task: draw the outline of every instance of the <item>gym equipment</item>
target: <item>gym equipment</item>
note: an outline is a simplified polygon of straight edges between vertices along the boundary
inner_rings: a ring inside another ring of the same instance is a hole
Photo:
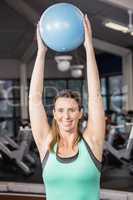
[[[116,131],[117,128],[121,128],[125,126],[123,125],[113,125],[112,128],[112,135],[111,135],[109,140],[107,141],[105,141],[104,146],[104,151],[106,155],[109,154],[111,154],[116,160],[117,161],[121,164],[124,165],[130,169],[132,165],[131,160],[131,155],[133,148],[133,124],[132,122],[130,123],[125,123],[126,126],[131,126],[131,130],[127,141],[126,144],[125,148],[121,149],[117,149],[112,146],[113,142],[113,135]],[[106,159],[105,157],[105,161],[106,163]]]
[[[64,52],[71,51],[77,48],[83,43],[84,39],[84,32],[83,19],[83,15],[79,9],[75,6],[69,3],[56,3],[45,10],[42,15],[39,22],[39,28],[41,37],[45,44],[50,48],[58,52]]]
[[[125,129],[126,127],[132,125],[128,123],[120,125],[111,125],[113,124],[109,125],[108,130],[109,133],[108,134],[107,139],[108,143],[112,145],[113,146],[115,139],[116,133],[119,134],[119,129]],[[122,133],[121,136],[122,138]]]
[[[20,143],[17,144],[14,140],[10,138],[6,135],[1,135],[0,138],[0,152],[3,159],[9,160],[12,164],[16,164],[16,166],[17,166],[22,170],[25,175],[30,175],[32,172],[31,168],[28,165],[25,161],[26,159],[31,166],[35,165],[35,160],[32,156],[29,151],[30,151],[30,147],[32,140],[32,136],[31,129],[27,128],[29,127],[23,128],[21,126],[19,133],[19,138],[21,134],[21,139]]]

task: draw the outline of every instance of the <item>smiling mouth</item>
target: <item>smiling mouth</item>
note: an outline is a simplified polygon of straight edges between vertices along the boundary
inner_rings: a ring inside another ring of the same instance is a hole
[[[71,123],[72,121],[73,120],[69,121],[64,121],[64,123]]]
[[[71,121],[64,121],[63,124],[65,125],[69,125],[73,122]]]

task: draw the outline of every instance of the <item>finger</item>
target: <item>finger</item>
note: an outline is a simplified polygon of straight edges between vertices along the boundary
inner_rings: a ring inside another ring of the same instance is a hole
[[[85,19],[88,23],[89,20],[87,14],[85,14]]]
[[[39,22],[37,25],[37,32],[40,33]]]
[[[87,28],[85,16],[84,15],[83,22],[83,23],[85,31],[87,30]]]
[[[40,29],[39,27],[39,24],[37,24],[37,34],[38,38],[42,39],[41,38]]]
[[[88,27],[91,27],[90,21],[89,20],[87,14],[85,14],[85,21]]]

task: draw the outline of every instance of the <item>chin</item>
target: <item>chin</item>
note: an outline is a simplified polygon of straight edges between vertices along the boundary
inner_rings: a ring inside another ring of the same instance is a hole
[[[68,128],[63,128],[64,131],[69,132],[73,131],[75,129],[72,127],[66,127]]]

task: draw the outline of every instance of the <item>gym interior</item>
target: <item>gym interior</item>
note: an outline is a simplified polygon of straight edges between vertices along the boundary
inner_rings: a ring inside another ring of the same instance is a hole
[[[36,26],[43,11],[47,8],[55,3],[63,2],[65,1],[23,0],[19,1],[15,0],[1,0],[0,3],[0,199],[5,200],[9,200],[21,199],[26,200],[30,199],[41,200],[46,198],[45,190],[42,179],[42,168],[37,148],[32,135],[29,118],[28,107],[28,96],[31,76],[33,69],[37,51],[36,32]],[[129,200],[133,199],[133,106],[133,43],[133,26],[132,22],[133,18],[133,0],[81,0],[73,0],[64,2],[71,3],[79,8],[82,12],[87,14],[90,20],[92,28],[94,49],[100,77],[101,89],[106,117],[106,134],[103,154],[101,184],[101,200]],[[48,49],[46,63],[45,82],[44,91],[45,95],[43,99],[44,106],[47,112],[49,123],[52,121],[52,101],[57,92],[63,89],[70,89],[78,92],[81,94],[84,113],[81,129],[84,129],[88,118],[87,103],[88,96],[86,78],[86,64],[84,47],[82,44],[80,47],[70,52],[65,53],[61,53]]]

